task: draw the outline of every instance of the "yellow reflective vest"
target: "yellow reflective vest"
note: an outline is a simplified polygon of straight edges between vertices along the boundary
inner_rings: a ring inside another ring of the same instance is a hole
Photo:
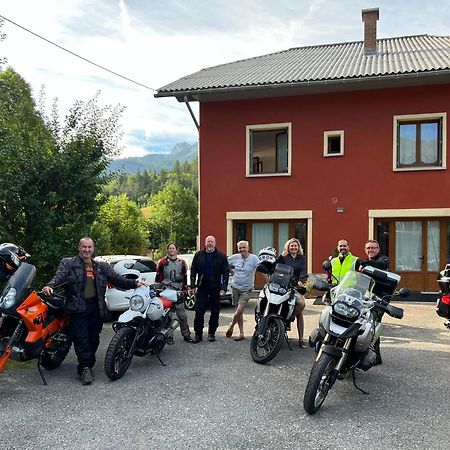
[[[356,262],[359,258],[348,252],[346,256],[341,263],[340,257],[336,257],[331,260],[332,270],[332,275],[340,282],[346,273],[351,270],[355,270]],[[337,283],[335,279],[333,279],[333,283]]]

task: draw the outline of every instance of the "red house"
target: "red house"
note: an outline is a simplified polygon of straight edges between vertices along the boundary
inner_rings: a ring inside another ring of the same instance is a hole
[[[205,69],[160,88],[155,97],[173,96],[180,102],[200,101],[199,154],[200,176],[200,243],[209,233],[216,236],[219,248],[231,255],[238,240],[247,238],[254,253],[268,244],[280,250],[288,238],[295,236],[301,240],[307,259],[309,272],[320,272],[323,260],[333,253],[338,239],[348,239],[353,254],[364,256],[364,243],[369,238],[376,238],[392,263],[390,269],[402,275],[402,284],[418,291],[437,291],[436,275],[450,259],[450,176],[447,168],[448,116],[450,109],[450,36],[423,35],[380,39],[375,38],[379,9],[362,10],[365,31],[363,41],[296,48]]]

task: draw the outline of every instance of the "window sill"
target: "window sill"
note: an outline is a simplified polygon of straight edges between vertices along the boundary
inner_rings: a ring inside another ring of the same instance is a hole
[[[258,174],[247,174],[246,177],[249,178],[271,177],[282,177],[291,176],[291,173],[262,173]]]
[[[440,167],[413,167],[397,168],[393,168],[393,171],[396,172],[415,171],[429,171],[436,170],[440,171],[448,169],[445,167],[447,166],[442,166]]]

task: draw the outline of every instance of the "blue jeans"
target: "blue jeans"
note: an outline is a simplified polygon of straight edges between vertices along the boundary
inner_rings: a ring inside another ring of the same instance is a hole
[[[210,317],[209,321],[208,334],[214,335],[218,327],[220,310],[220,288],[203,287],[199,287],[196,294],[196,310],[194,322],[194,328],[195,334],[201,336],[203,332],[204,324],[204,315],[209,305],[210,308]]]

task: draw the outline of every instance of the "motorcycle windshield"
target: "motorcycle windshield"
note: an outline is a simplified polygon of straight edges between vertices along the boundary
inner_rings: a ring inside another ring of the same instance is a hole
[[[293,268],[288,265],[277,263],[274,272],[270,278],[270,284],[273,284],[285,289],[289,288],[289,286],[293,276]]]
[[[362,303],[362,301],[369,299],[372,295],[372,291],[375,284],[374,280],[368,276],[356,271],[348,271],[345,275],[341,282],[331,290],[331,294],[333,303],[340,299],[349,298],[353,298],[355,302]]]
[[[15,273],[10,278],[0,294],[0,308],[7,312],[15,311],[30,293],[32,284],[34,280],[36,272],[35,266],[24,262],[19,267]]]

